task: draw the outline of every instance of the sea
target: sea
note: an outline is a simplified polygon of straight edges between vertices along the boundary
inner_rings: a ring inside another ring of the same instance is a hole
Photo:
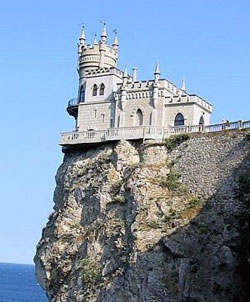
[[[35,269],[34,265],[14,264],[4,263],[0,263],[0,302],[49,302],[44,292],[41,288],[37,282],[35,275]]]

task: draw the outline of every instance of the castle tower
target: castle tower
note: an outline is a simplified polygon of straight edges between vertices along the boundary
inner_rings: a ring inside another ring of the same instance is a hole
[[[114,41],[112,46],[108,45],[107,37],[106,24],[104,23],[99,42],[95,38],[93,44],[86,44],[85,32],[84,27],[79,39],[78,50],[78,71],[80,79],[85,78],[86,71],[91,70],[102,68],[107,68],[116,67],[117,62],[118,58],[118,41],[117,34],[115,34]]]

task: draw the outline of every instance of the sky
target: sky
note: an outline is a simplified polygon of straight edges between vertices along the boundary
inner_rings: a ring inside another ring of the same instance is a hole
[[[169,0],[107,1],[95,0],[89,1],[69,0],[17,1],[10,0],[1,2],[0,19],[0,91],[1,113],[0,124],[1,128],[0,169],[0,262],[23,263],[31,263],[42,231],[53,208],[54,177],[57,169],[62,162],[63,155],[58,144],[60,132],[71,131],[74,127],[74,121],[66,112],[67,101],[77,95],[78,76],[76,71],[77,55],[77,44],[82,24],[84,22],[88,44],[92,42],[95,34],[99,35],[102,27],[101,20],[106,20],[109,40],[112,44],[114,28],[118,31],[119,43],[119,56],[118,67],[123,70],[126,64],[130,71],[133,66],[138,67],[138,79],[143,80],[152,79],[156,60],[160,61],[161,78],[166,78],[180,87],[182,78],[186,78],[186,85],[188,93],[196,93],[214,105],[212,123],[217,123],[223,119],[234,120],[250,120],[250,0]]]

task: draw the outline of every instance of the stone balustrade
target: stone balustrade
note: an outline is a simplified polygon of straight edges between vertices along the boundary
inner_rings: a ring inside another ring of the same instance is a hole
[[[172,135],[182,134],[199,133],[199,132],[204,133],[217,132],[225,130],[244,129],[250,129],[250,120],[248,121],[242,121],[228,122],[217,124],[210,125],[206,126],[202,125],[182,126],[165,128],[150,126],[129,127],[117,128],[110,128],[106,130],[98,130],[80,131],[66,132],[61,134],[60,146],[62,146],[95,143],[99,143],[109,141],[128,140],[147,139],[162,140]]]

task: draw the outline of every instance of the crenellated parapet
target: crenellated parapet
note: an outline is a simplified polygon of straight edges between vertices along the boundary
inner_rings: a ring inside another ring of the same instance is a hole
[[[85,32],[84,27],[81,34],[79,39],[78,50],[78,70],[80,78],[84,77],[86,72],[90,69],[94,69],[107,68],[116,67],[117,62],[118,58],[118,41],[117,34],[115,34],[114,40],[112,45],[108,45],[107,42],[106,25],[104,25],[99,42],[97,42],[96,36],[92,44],[86,44]]]
[[[166,97],[166,103],[164,104],[171,106],[175,106],[179,104],[181,105],[186,104],[195,104],[202,108],[202,109],[208,111],[206,112],[212,113],[213,106],[202,98],[194,94],[186,94],[182,95],[169,97]]]

